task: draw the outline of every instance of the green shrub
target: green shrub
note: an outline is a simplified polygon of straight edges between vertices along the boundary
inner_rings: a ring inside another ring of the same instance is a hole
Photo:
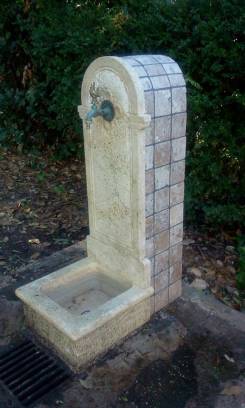
[[[77,106],[80,102],[80,88],[84,72],[89,63],[98,56],[111,54],[118,55],[141,53],[162,53],[173,57],[181,66],[186,76],[188,88],[188,144],[186,194],[186,221],[191,222],[198,221],[231,228],[245,224],[243,201],[245,149],[244,140],[245,121],[244,108],[244,20],[244,0],[217,0],[212,2],[205,0],[135,0],[107,1],[85,0],[81,1],[65,0],[24,0],[8,1],[2,0],[0,7],[0,48],[0,144],[23,149],[40,149],[48,146],[56,157],[65,157],[82,154],[82,137],[81,122],[78,117]]]

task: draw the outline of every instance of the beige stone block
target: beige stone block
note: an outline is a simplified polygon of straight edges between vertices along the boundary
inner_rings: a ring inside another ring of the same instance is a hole
[[[146,238],[149,238],[153,236],[154,230],[154,216],[150,216],[145,219],[146,231]]]
[[[183,182],[176,184],[170,187],[170,206],[171,206],[175,205],[184,201],[184,182]]]
[[[154,193],[155,195],[155,212],[159,212],[169,207],[169,187],[165,187],[165,188],[159,190]]]
[[[160,253],[168,249],[169,245],[169,231],[167,230],[165,231],[163,231],[156,235],[154,237],[155,255],[156,254]]]
[[[184,137],[185,136],[186,128],[186,121],[187,117],[186,113],[181,113],[177,114],[174,114],[172,118],[172,137],[173,139],[176,138]]]
[[[150,126],[145,129],[145,144],[148,145],[152,145],[154,142],[154,120],[151,120]]]
[[[176,225],[170,229],[170,246],[172,246],[182,241],[183,237],[183,223]]]
[[[156,59],[155,61],[154,56],[150,55],[137,55],[133,58],[137,61],[136,64],[139,63],[141,63],[143,65],[154,64],[155,66],[156,62]]]
[[[153,193],[154,189],[154,169],[152,169],[147,171],[146,170],[145,177],[145,181],[146,185],[145,186],[145,190],[146,194]]]
[[[156,255],[155,258],[155,274],[158,274],[164,270],[165,270],[168,268],[169,264],[169,251],[167,250],[161,253]]]
[[[140,63],[135,60],[134,56],[125,56],[124,59],[126,62],[135,68],[136,65],[140,66]]]
[[[152,90],[153,86],[152,88],[152,84],[150,80],[148,79],[150,78],[144,77],[146,78],[141,78],[141,83],[144,90],[145,91],[147,91]]]
[[[159,64],[145,66],[144,68],[149,76],[158,75],[166,75],[165,71],[162,66],[162,65],[158,63]]]
[[[154,232],[157,233],[158,233],[165,230],[169,228],[169,209],[166,209],[154,215]]]
[[[171,227],[180,223],[183,222],[183,203],[180,203],[170,208],[170,227]]]
[[[156,293],[165,288],[168,287],[169,282],[168,269],[165,270],[161,272],[157,275],[154,276],[154,285],[155,291]]]
[[[154,55],[154,59],[160,63],[163,64],[167,64],[175,62],[173,59],[167,56],[161,55]],[[165,69],[164,72],[166,72]],[[164,65],[163,66],[164,68]]]
[[[162,142],[160,141],[165,141],[170,139],[171,131],[171,117],[170,115],[168,116],[156,118],[154,119],[155,125],[155,143]]]
[[[173,88],[172,91],[172,113],[176,113],[185,112],[186,110],[186,89],[185,87],[181,87],[179,88]]]
[[[155,167],[158,167],[163,166],[169,164],[170,160],[170,141],[166,141],[166,142],[159,143],[155,145],[154,152],[154,163]]]
[[[170,86],[185,86],[185,82],[184,78],[182,74],[173,74],[168,76],[170,84],[172,85]]]
[[[147,74],[144,68],[145,67],[139,66],[135,66],[134,69],[137,73],[139,77],[146,76],[147,76]]]
[[[155,91],[155,116],[160,116],[169,115],[171,112],[171,94],[170,90],[159,90]]]
[[[168,289],[167,287],[166,289],[164,289],[155,294],[155,312],[156,312],[167,306],[169,302]]]
[[[168,165],[164,165],[166,166],[159,167],[155,169],[155,188],[158,190],[167,186],[169,186],[170,172],[170,166]]]
[[[184,137],[183,137],[176,139],[172,140],[172,146],[171,161],[177,161],[182,160],[185,158],[186,148],[186,138]]]
[[[148,258],[150,262],[150,273],[152,279],[155,273],[155,257],[153,256],[152,258]],[[153,287],[155,286],[153,285],[152,285]]]
[[[183,281],[179,280],[177,281],[171,285],[170,284],[169,291],[169,303],[173,302],[175,300],[179,297],[181,296],[182,290],[182,282]]]
[[[156,89],[165,88],[170,88],[170,83],[167,75],[166,74],[161,76],[156,77],[152,77],[151,80],[153,87],[156,91]]]
[[[145,101],[146,113],[150,114],[151,116],[155,116],[154,98],[154,96],[153,92],[145,92]]]
[[[146,195],[145,210],[145,216],[147,217],[153,214],[153,194],[148,194]]]
[[[180,67],[179,67],[177,63],[173,63],[167,64],[169,63],[164,63],[163,66],[164,69],[167,74],[172,74],[181,73]]]
[[[171,185],[179,183],[184,181],[185,175],[185,160],[177,162],[171,164],[171,179],[170,181]]]
[[[170,284],[171,284],[181,279],[182,275],[182,264],[183,263],[179,262],[171,266],[170,267]]]
[[[182,262],[182,249],[183,251],[182,243],[180,243],[176,245],[170,247],[169,252],[169,263],[171,266],[177,263]]]
[[[155,312],[155,295],[152,295],[150,299],[150,312],[152,316]]]
[[[154,254],[154,238],[152,237],[153,238],[146,239],[146,257],[151,258]]]
[[[154,150],[153,146],[146,146],[145,151],[145,169],[148,170],[153,168],[154,151]]]

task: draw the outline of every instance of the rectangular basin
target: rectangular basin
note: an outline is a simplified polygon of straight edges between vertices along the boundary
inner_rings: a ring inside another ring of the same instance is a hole
[[[133,285],[127,281],[118,281],[106,271],[102,270],[96,262],[87,258],[72,264],[53,273],[17,289],[16,294],[24,303],[25,315],[27,323],[40,337],[45,344],[52,346],[62,359],[68,363],[74,371],[78,371],[82,366],[90,362],[99,354],[107,350],[119,340],[149,320],[151,312],[150,298],[153,293],[153,288],[141,288]]]
[[[57,283],[57,286],[45,285],[40,291],[72,314],[82,316],[95,310],[100,306],[124,292],[130,288],[130,284],[122,284],[110,278],[101,272],[94,271],[75,278],[69,282],[63,283],[65,282]]]

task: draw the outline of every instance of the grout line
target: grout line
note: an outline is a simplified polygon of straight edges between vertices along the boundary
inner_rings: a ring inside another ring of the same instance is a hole
[[[176,75],[182,76],[184,79],[183,73],[172,73],[166,74],[168,73],[163,73],[161,74],[155,74],[151,75],[151,78],[162,77],[166,77]],[[139,76],[140,79],[147,78],[147,76]],[[160,62],[159,64],[162,65]],[[157,65],[157,64],[153,64],[156,65]]]
[[[139,63],[138,64],[134,64],[134,66],[132,63],[132,67],[147,66],[153,66],[158,64],[159,65],[168,65],[172,64],[173,66],[173,64],[178,65],[175,61],[165,62],[161,62],[154,60],[157,62],[153,63],[147,63],[143,64],[143,63],[137,60],[136,60],[135,56],[131,56],[133,57],[129,57],[135,60],[135,61]],[[154,58],[155,59],[153,55],[148,55]],[[182,72],[179,72],[177,73],[176,74],[180,73],[179,74]]]
[[[166,117],[170,117],[171,115],[171,114],[165,114],[167,115],[155,116],[154,115],[153,119],[158,119]],[[179,111],[181,112],[176,112],[172,113],[172,115],[173,116],[182,114],[186,114],[186,111]]]
[[[169,139],[164,139],[160,141],[155,142],[154,144],[150,143],[151,144],[146,144],[146,147],[148,147],[156,145],[167,142],[170,142],[171,141],[170,137]],[[181,136],[177,137],[171,139],[174,141],[182,138],[186,138],[186,136]]]
[[[183,85],[175,86],[171,86],[170,84],[170,87],[166,87],[149,89],[145,89],[144,92],[147,93],[152,91],[155,92],[166,90],[170,90],[171,92],[171,89],[183,89],[181,88],[185,89],[185,86]]]

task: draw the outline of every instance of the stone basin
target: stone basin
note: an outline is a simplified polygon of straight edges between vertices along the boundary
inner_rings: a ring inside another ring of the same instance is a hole
[[[66,283],[59,280],[55,281],[55,286],[49,285],[43,287],[42,292],[55,302],[72,314],[81,316],[92,312],[102,305],[129,289],[131,285],[129,283],[121,284],[113,279],[110,278],[101,272],[97,271],[95,266],[95,272],[87,273],[90,270],[84,272],[83,276],[74,276],[74,279]]]
[[[140,288],[127,281],[120,281],[113,278],[94,261],[86,258],[17,289],[17,296],[23,300],[28,325],[32,327],[44,343],[54,348],[57,353],[75,370],[92,360],[95,354],[103,351],[105,347],[109,347],[117,341],[145,323],[150,318],[150,298],[153,293],[153,288]]]

